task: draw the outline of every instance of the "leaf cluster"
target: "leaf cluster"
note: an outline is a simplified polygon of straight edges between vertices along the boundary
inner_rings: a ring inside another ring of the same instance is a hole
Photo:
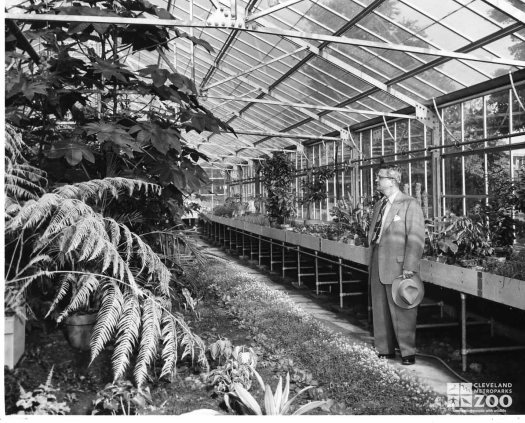
[[[11,259],[6,265],[6,299],[12,302],[7,307],[14,309],[23,303],[27,288],[37,279],[46,278],[55,282],[56,294],[47,315],[60,308],[57,319],[58,323],[72,313],[89,307],[93,298],[99,298],[100,306],[91,340],[91,362],[111,342],[115,343],[112,359],[115,381],[123,376],[134,360],[134,378],[140,387],[148,378],[148,369],[160,353],[163,361],[161,377],[171,378],[175,372],[177,360],[188,356],[207,367],[203,341],[191,331],[180,313],[173,311],[170,285],[175,276],[162,259],[141,237],[122,224],[97,212],[97,204],[108,197],[116,197],[141,191],[148,195],[159,195],[161,187],[147,182],[122,178],[106,178],[56,188],[51,192],[35,193],[27,200],[16,195],[20,190],[12,189],[13,197],[9,197],[6,227],[6,251]],[[13,152],[9,157],[18,157],[18,162],[11,161],[12,167],[5,179],[10,181],[17,172],[17,163],[24,165],[23,157],[17,153],[17,145],[8,145],[7,150]],[[16,142],[16,136],[6,140]]]
[[[51,382],[53,371],[53,367],[52,367],[45,383],[40,385],[32,391],[25,391],[19,384],[20,390],[20,397],[16,404],[18,408],[18,414],[45,415],[64,415],[68,413],[70,409],[65,402],[58,402],[54,392],[57,390],[52,387]]]
[[[97,396],[93,403],[92,415],[136,415],[149,404],[153,401],[148,387],[142,390],[136,388],[130,381],[124,380],[120,380],[113,383],[108,384],[101,390],[97,392]]]

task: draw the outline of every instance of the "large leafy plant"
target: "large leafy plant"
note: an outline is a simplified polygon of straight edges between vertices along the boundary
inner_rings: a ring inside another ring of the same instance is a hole
[[[182,37],[207,50],[212,50],[210,45],[175,28],[149,26],[89,23],[89,18],[84,22],[35,22],[20,31],[11,21],[6,36],[6,120],[24,131],[24,140],[32,149],[31,161],[47,171],[50,182],[68,183],[115,176],[138,177],[166,188],[156,207],[158,220],[174,224],[177,216],[174,208],[181,207],[184,195],[198,190],[210,181],[198,163],[208,157],[188,146],[184,139],[184,132],[231,130],[229,126],[217,119],[198,102],[195,84],[191,79],[179,73],[168,63],[169,70],[161,67],[162,62],[134,71],[127,66],[127,60],[145,50],[156,52],[163,58],[169,50],[169,43]],[[26,13],[138,18],[145,14],[174,20],[167,11],[144,0],[110,0],[106,2],[79,1],[69,2],[51,0],[19,5]],[[35,54],[27,40],[39,47]],[[141,209],[147,211],[152,205],[148,204]]]
[[[270,220],[279,224],[283,224],[286,218],[293,216],[296,210],[295,205],[295,195],[292,189],[292,183],[294,176],[294,165],[284,153],[280,152],[275,152],[272,157],[262,162],[260,166],[261,180],[267,190],[266,205],[266,210]]]
[[[102,199],[143,191],[145,195],[158,195],[161,187],[144,181],[121,178],[108,178],[69,185],[63,185],[51,190],[42,188],[46,181],[45,175],[25,162],[21,151],[24,143],[9,126],[6,142],[6,253],[10,260],[6,261],[5,284],[7,307],[16,311],[24,305],[26,289],[37,280],[43,278],[52,280],[57,288],[50,310],[59,309],[58,323],[77,310],[87,307],[94,296],[99,297],[101,304],[91,341],[91,362],[95,359],[109,342],[114,342],[113,369],[115,380],[123,376],[133,360],[135,380],[139,386],[146,381],[149,366],[153,365],[160,352],[163,362],[161,377],[170,377],[175,373],[177,359],[189,356],[198,360],[203,366],[207,366],[203,342],[191,332],[182,315],[174,310],[172,291],[176,288],[177,276],[139,235],[129,230],[127,226],[96,211]]]

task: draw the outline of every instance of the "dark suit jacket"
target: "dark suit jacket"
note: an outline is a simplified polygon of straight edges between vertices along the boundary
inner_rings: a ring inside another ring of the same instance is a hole
[[[423,254],[425,234],[423,213],[415,198],[409,196],[399,191],[389,211],[381,236],[378,247],[379,276],[382,284],[391,284],[396,277],[402,275],[404,269],[415,272],[419,272],[419,262]],[[369,245],[373,234],[373,230],[378,216],[380,203],[375,203],[369,234]]]

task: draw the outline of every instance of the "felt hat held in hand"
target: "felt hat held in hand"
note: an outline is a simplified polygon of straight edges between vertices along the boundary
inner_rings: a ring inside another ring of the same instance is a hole
[[[420,304],[424,296],[424,287],[422,282],[418,275],[414,274],[411,278],[403,279],[402,275],[394,279],[392,285],[392,294],[394,302],[396,305],[402,308],[409,309],[415,307]]]

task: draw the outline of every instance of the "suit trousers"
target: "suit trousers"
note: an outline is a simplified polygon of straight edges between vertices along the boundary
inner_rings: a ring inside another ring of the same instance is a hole
[[[375,346],[379,354],[394,354],[396,339],[400,349],[402,357],[410,356],[415,354],[415,337],[417,313],[417,307],[409,309],[405,309],[398,306],[394,303],[392,293],[392,280],[387,284],[381,283],[379,275],[378,256],[378,247],[373,245],[372,260],[370,264],[370,277],[374,339]]]

